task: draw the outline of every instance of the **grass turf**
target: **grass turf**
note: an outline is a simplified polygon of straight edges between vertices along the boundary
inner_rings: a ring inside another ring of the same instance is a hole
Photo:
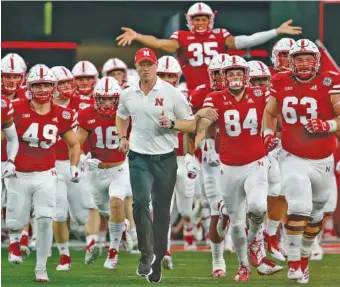
[[[235,286],[240,284],[244,286],[286,286],[299,285],[295,282],[289,281],[286,277],[287,270],[286,263],[283,263],[284,269],[282,273],[267,277],[258,276],[256,269],[252,268],[252,274],[248,283],[237,283],[232,280],[237,270],[237,262],[235,254],[225,254],[227,266],[227,276],[223,278],[218,278],[212,279],[210,275],[211,271],[211,254],[208,252],[173,252],[173,258],[175,266],[175,270],[163,270],[163,279],[160,286]],[[70,286],[102,287],[113,286],[140,286],[149,284],[145,278],[138,277],[135,272],[138,264],[139,255],[122,252],[120,254],[118,267],[114,270],[108,270],[103,268],[105,257],[104,253],[93,265],[84,265],[84,251],[71,250],[72,258],[72,269],[67,272],[57,272],[55,269],[58,263],[58,253],[57,249],[53,249],[53,256],[48,259],[48,272],[50,279],[48,286],[61,286],[65,287]],[[8,263],[7,258],[7,249],[2,249],[2,269],[1,280],[2,286],[29,287],[43,284],[34,282],[35,251],[20,265],[13,265]],[[309,286],[340,286],[340,255],[325,255],[324,261],[313,261],[310,265],[311,277]]]

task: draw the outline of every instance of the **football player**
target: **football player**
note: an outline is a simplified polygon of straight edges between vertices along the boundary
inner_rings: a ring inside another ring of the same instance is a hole
[[[76,86],[76,90],[79,95],[82,95],[91,98],[99,75],[95,65],[88,61],[81,61],[77,63],[76,63],[72,70],[72,73],[75,79]]]
[[[222,173],[221,177],[222,193],[225,200],[225,205],[219,204],[220,215],[229,215],[231,227],[231,234],[240,265],[235,277],[235,281],[247,281],[250,274],[250,269],[247,254],[247,244],[249,249],[251,264],[257,267],[259,274],[270,275],[282,270],[281,266],[276,265],[263,256],[260,243],[256,238],[264,219],[267,208],[268,180],[269,163],[261,136],[261,125],[263,112],[269,91],[261,87],[247,87],[249,68],[245,60],[237,56],[230,56],[225,61],[223,68],[226,86],[226,90],[219,92],[210,93],[205,100],[204,107],[216,109],[219,116],[220,142],[221,140],[220,155]],[[214,122],[204,118],[199,124],[198,130],[205,126],[205,128]],[[245,229],[246,217],[248,211],[249,226],[248,235],[248,243]],[[225,206],[228,212],[222,212]]]
[[[11,53],[3,57],[1,61],[1,93],[11,100],[18,98],[22,99],[26,98],[25,93],[27,89],[23,86],[25,79],[27,67],[25,62],[21,56],[15,53]]]
[[[119,247],[123,233],[126,229],[125,222],[124,201],[125,197],[132,196],[132,192],[130,184],[128,164],[126,160],[126,156],[118,151],[119,139],[116,128],[114,115],[117,109],[119,96],[122,91],[118,82],[112,77],[105,76],[97,83],[94,93],[95,105],[83,110],[79,110],[79,129],[77,133],[80,144],[84,143],[88,138],[91,152],[93,158],[87,160],[89,167],[89,173],[90,187],[92,191],[96,205],[103,216],[109,219],[110,246],[104,267],[108,269],[114,269],[118,262],[118,257]],[[125,246],[126,249],[132,249],[132,246]]]
[[[309,273],[308,261],[314,240],[321,230],[324,206],[329,198],[335,179],[333,170],[334,166],[333,148],[334,142],[334,132],[340,129],[340,77],[338,73],[327,71],[319,74],[320,60],[320,52],[314,43],[306,39],[300,39],[292,46],[289,52],[289,59],[290,71],[279,73],[272,79],[272,93],[264,114],[264,140],[267,152],[273,150],[276,145],[274,133],[276,118],[282,116],[282,128],[281,137],[283,149],[280,153],[279,158],[282,188],[288,204],[287,221],[285,227],[287,232],[288,272],[288,279],[297,279],[299,283],[307,283],[309,279]]]
[[[269,153],[267,154],[271,164],[269,170],[268,179],[269,187],[269,191],[267,199],[268,203],[267,212],[267,227],[264,235],[268,252],[270,252],[273,257],[281,261],[285,261],[286,254],[284,250],[280,248],[277,234],[278,228],[286,213],[286,201],[280,185],[280,171],[278,161],[278,156],[281,146],[279,143],[277,148]],[[263,63],[259,61],[249,61],[248,64],[250,69],[249,74],[249,82],[252,87],[261,86],[267,89],[270,89],[271,81],[271,74],[269,68]],[[260,232],[258,239],[263,240],[263,234]],[[285,57],[279,53],[274,53],[278,57]],[[275,46],[281,47],[281,45],[277,45]],[[283,64],[283,60],[279,63]]]
[[[117,58],[113,58],[106,61],[103,66],[102,72],[102,76],[109,76],[113,77],[117,80],[123,90],[127,85],[127,67],[125,63],[121,60]]]
[[[47,258],[51,248],[52,240],[52,218],[55,201],[57,178],[55,167],[55,154],[54,147],[59,135],[65,140],[69,148],[70,158],[70,180],[76,182],[80,180],[80,172],[77,166],[80,155],[80,146],[73,130],[77,124],[76,116],[71,110],[53,104],[52,100],[56,90],[57,80],[52,71],[42,66],[38,66],[29,73],[27,80],[27,86],[32,98],[31,100],[18,100],[13,102],[14,112],[14,121],[16,125],[19,139],[19,151],[15,160],[16,176],[9,179],[8,187],[8,195],[6,224],[10,230],[9,261],[20,261],[19,239],[20,235],[19,231],[28,221],[32,204],[37,221],[38,231],[36,242],[37,258],[35,271],[36,281],[49,281],[46,268]]]
[[[214,28],[215,13],[207,4],[199,2],[192,5],[189,9],[186,15],[187,24],[189,31],[180,30],[173,33],[169,39],[158,39],[153,36],[140,34],[130,28],[122,27],[124,33],[117,37],[118,45],[123,46],[130,45],[134,40],[145,46],[155,49],[160,49],[168,53],[178,53],[178,59],[182,68],[189,90],[193,90],[200,85],[209,83],[209,77],[207,71],[208,66],[213,57],[219,53],[224,53],[226,47],[230,49],[239,49],[248,48],[262,44],[282,34],[298,35],[302,33],[302,28],[291,26],[292,20],[286,22],[276,29],[257,33],[247,36],[232,36],[226,29]]]
[[[60,138],[56,144],[56,168],[58,178],[56,200],[56,205],[53,216],[53,229],[54,235],[60,255],[60,259],[59,264],[56,269],[58,271],[66,271],[71,269],[71,258],[69,248],[69,234],[67,222],[69,211],[73,221],[80,225],[85,225],[90,217],[90,223],[95,224],[99,214],[93,201],[91,191],[87,188],[88,184],[85,180],[85,173],[86,169],[84,165],[87,158],[84,154],[81,155],[79,167],[82,171],[83,180],[79,183],[73,183],[70,179],[69,171],[70,167],[69,154],[68,148],[64,140]],[[77,113],[79,109],[85,108],[91,105],[91,102],[86,96],[76,94],[76,87],[74,78],[72,74],[66,67],[60,66],[56,66],[51,69],[57,79],[57,92],[54,99],[54,103],[61,106],[66,107]],[[98,240],[98,234],[87,234],[87,246],[86,263],[93,262],[99,254],[100,249],[96,243]],[[86,231],[97,230],[94,228],[89,228],[89,223]]]
[[[279,72],[284,71],[290,70],[288,58],[289,51],[292,46],[295,42],[295,40],[290,38],[282,38],[273,46],[271,59],[273,66],[274,67],[268,67],[270,71],[272,77]]]

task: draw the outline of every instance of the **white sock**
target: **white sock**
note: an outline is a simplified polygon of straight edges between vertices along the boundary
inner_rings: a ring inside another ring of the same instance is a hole
[[[226,268],[225,261],[223,257],[224,247],[223,241],[219,243],[213,243],[211,240],[210,243],[212,255],[212,259],[213,270],[220,269],[224,270],[225,273]]]
[[[281,221],[277,221],[269,219],[267,221],[267,232],[269,236],[271,236],[276,235],[280,222]]]
[[[93,240],[96,242],[98,242],[99,238],[99,236],[95,234],[90,235],[86,236],[86,241],[88,246],[91,242]]]
[[[99,242],[101,243],[105,243],[106,241],[106,237],[107,231],[100,231],[99,236]]]
[[[129,232],[134,242],[136,240],[137,242],[137,236],[136,227],[131,228],[130,226]]]
[[[117,223],[109,221],[109,225],[110,241],[110,249],[114,249],[117,251],[119,251],[120,241],[121,243],[122,234],[125,228],[125,222]]]
[[[315,239],[308,239],[304,237],[302,237],[301,246],[301,257],[310,257],[312,250]]]
[[[65,255],[70,256],[69,247],[69,242],[64,242],[66,243],[57,243],[57,247],[59,251],[60,255]]]
[[[301,258],[301,252],[302,238],[302,234],[300,235],[289,235],[288,233],[287,238],[287,249],[288,261],[299,261]]]
[[[10,244],[18,242],[20,242],[22,234],[21,236],[21,233],[10,233],[9,236]]]
[[[38,229],[36,243],[36,256],[37,260],[36,264],[36,268],[46,268],[47,259],[49,254],[51,250],[53,234],[52,229],[52,220],[53,219],[44,217],[42,218],[37,219],[37,225]]]
[[[256,221],[251,219],[251,217],[249,217],[249,221],[248,238],[248,242],[252,242],[255,239],[259,232],[262,224],[263,223],[263,219],[262,221],[257,218]]]
[[[239,262],[240,265],[249,266],[249,263],[247,255],[247,238],[245,228],[244,226],[238,226],[236,227],[231,227],[231,235],[235,248],[235,249]]]

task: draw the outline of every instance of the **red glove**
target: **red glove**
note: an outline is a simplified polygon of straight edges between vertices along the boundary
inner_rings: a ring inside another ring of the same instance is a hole
[[[275,135],[267,134],[264,138],[264,143],[266,151],[269,152],[273,151],[277,146],[279,142],[279,139],[274,136]]]
[[[335,120],[323,121],[320,119],[309,119],[307,124],[305,126],[306,130],[310,133],[322,133],[335,132],[337,129],[337,124]]]

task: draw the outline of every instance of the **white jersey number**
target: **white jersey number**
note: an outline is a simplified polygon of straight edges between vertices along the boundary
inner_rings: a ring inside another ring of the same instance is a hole
[[[226,131],[229,136],[234,137],[239,136],[241,133],[241,129],[249,129],[250,131],[250,135],[256,135],[258,132],[258,123],[256,110],[255,108],[251,108],[248,112],[246,117],[243,122],[242,126],[241,127],[240,119],[240,115],[238,111],[236,110],[227,110],[224,114],[225,123]]]
[[[48,149],[56,143],[58,130],[57,126],[49,124],[46,124],[43,128],[42,134],[44,139],[48,140],[46,141],[39,140],[38,136],[39,128],[39,123],[31,123],[31,124],[22,137],[24,141],[25,141],[29,142],[29,146],[32,147],[39,147],[39,146],[44,149]]]
[[[313,119],[317,118],[317,102],[314,98],[306,97],[301,98],[300,100],[296,97],[286,97],[283,101],[282,110],[282,114],[287,124],[294,124],[298,122],[299,121],[303,125],[307,124],[307,116],[302,116],[298,117],[296,110],[293,106],[298,104],[306,106],[309,105],[306,109],[307,113],[309,116],[308,118],[312,118]]]
[[[189,62],[191,66],[196,67],[201,66],[205,63],[208,66],[210,62],[214,56],[218,54],[217,50],[218,46],[218,42],[206,42],[204,43],[193,43],[189,44],[188,49],[189,52],[193,52],[193,58],[189,59]]]
[[[105,149],[103,148],[112,149],[117,149],[119,146],[119,137],[117,132],[117,128],[115,126],[111,126],[106,129],[105,136],[105,143],[104,145],[103,131],[102,127],[99,126],[94,130],[96,134],[97,138],[96,148],[97,147],[98,148]]]

